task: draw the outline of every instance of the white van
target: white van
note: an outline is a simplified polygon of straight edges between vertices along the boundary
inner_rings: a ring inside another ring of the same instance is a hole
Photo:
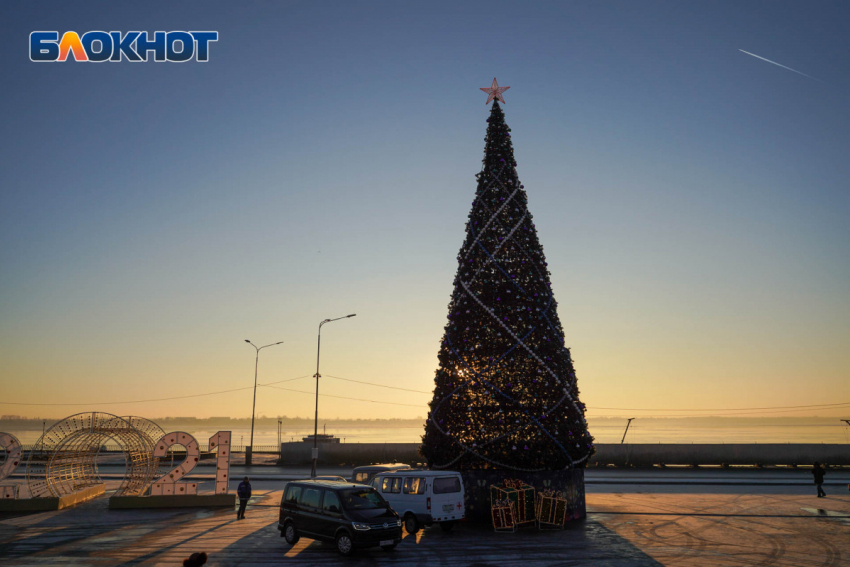
[[[376,474],[400,470],[408,470],[412,468],[408,465],[403,463],[389,463],[385,464],[380,464],[368,465],[356,467],[353,471],[351,479],[353,483],[368,485]]]
[[[451,530],[457,521],[465,518],[464,490],[460,473],[451,471],[402,470],[377,474],[371,483],[403,520],[406,531],[412,534],[417,532],[420,526],[438,523],[446,531]]]

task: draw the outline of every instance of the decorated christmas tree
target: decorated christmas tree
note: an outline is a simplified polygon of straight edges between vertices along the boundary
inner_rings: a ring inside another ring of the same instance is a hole
[[[509,128],[498,102],[508,87],[499,87],[494,80],[487,103],[496,98],[488,119],[484,160],[466,229],[466,238],[460,250],[447,324],[441,343],[434,390],[421,450],[430,467],[460,469],[508,469],[527,472],[583,467],[594,451],[593,440],[587,429],[570,351],[565,345],[564,336],[551,286],[549,269],[527,203],[527,195],[518,177]]]

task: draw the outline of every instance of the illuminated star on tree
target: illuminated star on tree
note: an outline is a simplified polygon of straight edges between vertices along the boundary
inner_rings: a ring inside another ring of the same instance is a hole
[[[479,88],[489,95],[485,105],[488,104],[495,99],[503,103],[505,103],[502,93],[509,89],[509,86],[503,87],[499,87],[499,86],[495,77],[492,84],[490,88]]]

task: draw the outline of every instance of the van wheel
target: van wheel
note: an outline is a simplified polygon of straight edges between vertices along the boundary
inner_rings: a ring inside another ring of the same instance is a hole
[[[416,518],[412,513],[408,513],[404,518],[404,522],[405,530],[410,534],[415,534],[419,529],[419,524]]]
[[[353,541],[352,543],[351,536],[346,532],[341,532],[336,538],[336,544],[338,552],[344,556],[348,556],[352,554],[354,550]]]
[[[440,526],[444,532],[448,532],[452,530],[454,527],[456,523],[456,521],[443,521],[445,522],[440,522]]]
[[[285,526],[282,535],[285,539],[287,543],[291,545],[295,545],[299,541],[300,537],[297,530],[292,522],[288,522]]]

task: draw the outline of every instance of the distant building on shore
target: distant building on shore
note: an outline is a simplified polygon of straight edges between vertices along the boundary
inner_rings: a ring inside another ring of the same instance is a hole
[[[326,424],[323,427],[323,432],[315,436],[312,434],[302,438],[302,442],[308,442],[312,443],[315,437],[317,443],[340,443],[340,439],[335,437],[333,434],[326,434]]]
[[[316,443],[340,443],[340,438],[336,438],[333,434],[327,434],[321,433],[316,436]],[[307,436],[302,438],[302,442],[308,442],[312,443],[314,439],[314,435],[311,434]]]

